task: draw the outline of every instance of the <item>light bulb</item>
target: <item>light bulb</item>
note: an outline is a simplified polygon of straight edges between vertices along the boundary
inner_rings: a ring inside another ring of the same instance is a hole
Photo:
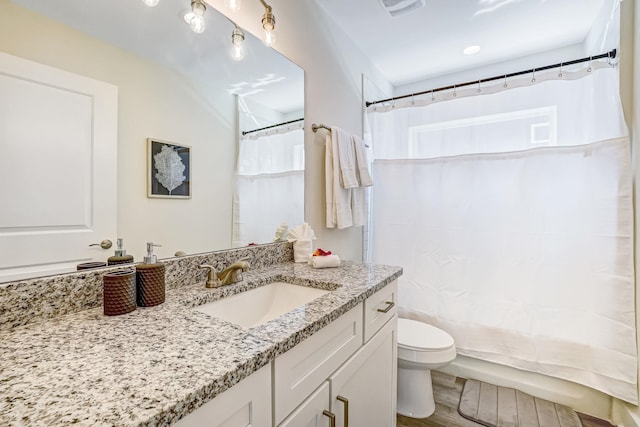
[[[230,10],[230,11],[235,12],[239,11],[241,7],[241,0],[225,0],[225,7]]]
[[[189,24],[192,31],[199,34],[204,32],[206,27],[204,18],[203,16],[194,14],[192,18],[190,19]]]
[[[237,61],[241,61],[244,57],[244,49],[243,45],[239,45],[239,46],[234,45],[233,47],[232,45],[232,56],[233,60]]]
[[[191,5],[191,12],[186,13],[184,16],[185,21],[189,24],[190,28],[196,33],[203,33],[206,27],[204,16],[206,10],[206,6],[202,2],[201,0],[192,0]]]
[[[273,32],[275,29],[276,20],[272,10],[271,6],[265,7],[265,12],[262,17],[262,25],[265,32],[263,39],[263,43],[268,47],[272,47],[275,42],[275,35]]]
[[[159,1],[160,0],[142,0],[144,4],[150,7],[154,7],[158,5]]]
[[[243,60],[244,54],[244,47],[245,35],[242,29],[236,26],[232,32],[231,38],[232,44],[232,58],[237,61]]]
[[[275,34],[273,30],[269,31],[265,30],[263,41],[264,45],[268,47],[272,47],[275,44],[276,38]]]

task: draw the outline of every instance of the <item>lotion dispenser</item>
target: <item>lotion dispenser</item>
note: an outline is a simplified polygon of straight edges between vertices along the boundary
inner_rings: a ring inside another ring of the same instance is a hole
[[[107,259],[108,265],[114,265],[131,263],[134,261],[134,257],[131,255],[126,255],[126,251],[123,247],[123,238],[117,238],[117,248],[114,255]]]
[[[159,246],[150,242],[147,245],[147,254],[144,258],[144,262],[136,265],[137,293],[137,305],[143,307],[149,307],[159,305],[165,301],[165,266],[162,262],[157,262],[157,257],[153,253],[153,246]]]

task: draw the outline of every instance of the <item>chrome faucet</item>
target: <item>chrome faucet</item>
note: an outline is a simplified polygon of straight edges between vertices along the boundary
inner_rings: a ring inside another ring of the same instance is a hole
[[[205,287],[208,288],[214,288],[239,282],[243,279],[240,273],[248,270],[249,265],[244,258],[232,264],[218,274],[213,266],[205,264],[199,266],[200,269],[208,269],[208,275]]]
[[[226,285],[239,282],[243,279],[240,273],[246,271],[250,265],[244,260],[239,260],[229,266],[218,274],[218,278],[222,283],[222,285]]]

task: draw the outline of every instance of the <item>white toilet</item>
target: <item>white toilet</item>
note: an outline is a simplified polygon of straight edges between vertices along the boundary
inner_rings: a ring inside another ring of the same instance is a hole
[[[433,326],[417,321],[406,319],[398,319],[398,391],[397,412],[402,415],[414,418],[425,418],[431,416],[435,409],[431,377],[431,370],[446,366],[456,358],[456,350],[454,340],[449,334]]]

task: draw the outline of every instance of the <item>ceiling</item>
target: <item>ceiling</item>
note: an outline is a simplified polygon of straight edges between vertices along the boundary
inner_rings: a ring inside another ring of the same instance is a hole
[[[205,15],[207,28],[203,34],[193,33],[183,18],[183,13],[189,9],[189,0],[163,0],[155,7],[147,7],[141,0],[12,0],[13,2],[123,49],[172,69],[198,82],[201,89],[208,87],[240,94],[251,93],[252,99],[284,114],[302,109],[304,101],[304,71],[273,49],[267,48],[255,37],[246,32],[244,60],[237,62],[231,59],[231,35],[234,25],[220,13],[209,7]]]
[[[386,79],[396,86],[407,84],[459,71],[522,57],[577,44],[583,42],[601,10],[610,0],[425,0],[425,6],[401,16],[391,17],[383,8],[380,0],[315,0],[370,59]],[[481,46],[480,52],[474,55],[463,55],[463,49],[472,45]]]

